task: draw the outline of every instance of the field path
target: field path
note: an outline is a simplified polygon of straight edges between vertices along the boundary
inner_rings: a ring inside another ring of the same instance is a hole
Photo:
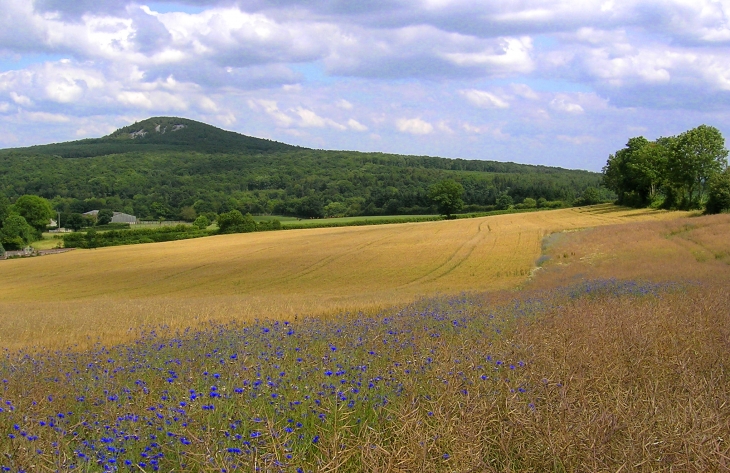
[[[293,230],[219,236],[173,242],[76,251],[38,258],[0,261],[0,346],[24,345],[30,341],[67,343],[86,336],[118,339],[131,328],[146,324],[185,327],[202,320],[262,317],[289,317],[343,310],[364,310],[406,302],[427,294],[515,288],[526,280],[540,254],[542,237],[552,232],[644,220],[673,219],[685,214],[642,210],[627,210],[609,205],[459,220],[372,226]]]

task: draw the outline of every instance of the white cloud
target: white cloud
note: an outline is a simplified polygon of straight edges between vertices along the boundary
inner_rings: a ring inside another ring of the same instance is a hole
[[[289,116],[280,110],[276,101],[261,99],[250,99],[248,102],[249,107],[254,111],[262,111],[262,110],[276,121],[277,125],[287,127],[291,125],[294,120]]]
[[[32,102],[30,98],[24,95],[19,94],[14,91],[10,93],[10,96],[15,103],[19,105],[28,106],[32,104]]]
[[[598,141],[596,137],[589,135],[569,136],[571,135],[558,135],[557,138],[558,140],[572,144],[577,146]]]
[[[533,71],[535,66],[530,54],[532,47],[532,40],[528,37],[523,37],[519,38],[503,38],[499,46],[496,50],[490,50],[475,52],[465,52],[443,53],[442,56],[451,62],[459,66],[480,66],[485,68],[491,73],[498,75],[505,75],[519,73],[528,73]]]
[[[62,114],[43,112],[23,112],[19,115],[24,119],[34,122],[57,123],[66,123],[70,121],[70,118],[67,116]]]
[[[442,120],[438,122],[436,126],[439,131],[449,134],[453,134],[454,130],[450,127],[447,121],[443,120]]]
[[[396,126],[398,130],[404,133],[408,133],[416,135],[423,135],[430,134],[433,130],[433,126],[429,123],[419,118],[415,118],[409,119],[401,118],[396,121]]]
[[[368,130],[368,127],[362,124],[356,120],[354,119],[349,119],[348,122],[348,127],[354,131],[363,132]]]
[[[353,104],[348,101],[344,99],[342,99],[336,102],[336,106],[344,110],[352,110],[353,108]]]
[[[498,108],[505,109],[510,107],[509,103],[505,100],[492,93],[474,89],[464,90],[460,91],[461,95],[465,97],[469,102],[478,107],[485,108]]]
[[[300,117],[299,125],[303,127],[311,127],[322,128],[327,126],[342,131],[347,130],[346,126],[340,124],[329,118],[323,118],[312,111],[301,107],[297,107],[291,111]]]
[[[524,84],[514,83],[510,85],[510,87],[513,93],[523,98],[531,100],[535,100],[539,99],[539,95],[531,88]]]
[[[573,103],[562,97],[557,97],[550,101],[550,107],[554,110],[571,114],[581,114],[585,112],[582,106],[576,103]]]
[[[463,130],[470,134],[483,135],[489,135],[498,140],[505,140],[509,138],[509,134],[503,132],[501,126],[485,125],[473,125],[467,122],[463,122],[461,126]]]

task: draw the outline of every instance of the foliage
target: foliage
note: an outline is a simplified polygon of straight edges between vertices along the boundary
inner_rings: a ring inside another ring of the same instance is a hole
[[[25,219],[28,225],[34,228],[38,236],[47,228],[50,220],[54,215],[54,213],[49,202],[44,198],[34,195],[23,195],[16,200],[13,206],[14,210]]]
[[[513,199],[510,195],[506,193],[502,193],[496,200],[496,210],[506,210],[510,208],[513,204]]]
[[[193,226],[201,230],[205,229],[206,228],[210,225],[210,222],[208,218],[204,215],[199,215],[193,222]]]
[[[2,229],[4,220],[8,217],[10,210],[10,203],[6,196],[2,193],[0,193],[0,230]]]
[[[6,253],[6,251],[4,247],[0,241],[0,258],[1,258],[5,257]]]
[[[113,217],[113,211],[109,209],[103,209],[98,212],[96,221],[96,225],[100,226],[109,224]]]
[[[18,250],[23,248],[36,239],[35,237],[36,231],[27,222],[24,217],[16,213],[12,213],[4,220],[2,229],[0,229],[0,243],[9,250]]]
[[[600,190],[594,187],[587,187],[584,191],[580,197],[574,201],[573,206],[593,205],[598,204],[605,200],[602,198]]]
[[[173,241],[210,236],[212,232],[198,229],[189,225],[178,225],[176,226],[165,226],[158,228],[144,229],[97,231],[93,227],[87,233],[79,232],[63,235],[64,248],[92,248],[160,242]]]
[[[724,139],[718,130],[710,126],[703,125],[673,137],[663,137],[651,142],[643,137],[631,138],[625,148],[610,156],[603,170],[605,186],[618,194],[618,204],[640,207],[650,205],[654,202],[662,201],[665,206],[687,209],[700,207],[705,204],[707,196],[707,186],[713,175],[722,171],[727,164],[726,160],[728,153],[724,146]]]
[[[685,207],[691,208],[698,207],[704,202],[707,183],[712,176],[722,171],[727,165],[728,150],[725,148],[724,139],[719,131],[713,127],[702,125],[694,129],[684,132],[677,137],[673,151],[670,155],[667,165],[669,177],[675,189],[679,190]]]
[[[78,213],[72,213],[66,218],[64,226],[72,230],[77,231],[87,225],[82,215]]]
[[[537,202],[535,199],[531,198],[528,197],[523,200],[522,205],[523,208],[537,208]]]
[[[446,179],[432,186],[429,190],[429,197],[436,206],[440,215],[444,215],[448,218],[462,210],[464,203],[462,199],[464,192],[464,187],[460,184],[451,179]]]
[[[230,211],[219,215],[218,222],[219,232],[223,234],[228,233],[244,233],[256,231],[256,223],[251,215],[247,213],[245,216],[238,210],[232,210]]]
[[[708,199],[706,207],[707,213],[717,213],[730,211],[730,169],[726,169],[723,173],[715,174],[710,180],[708,186]]]

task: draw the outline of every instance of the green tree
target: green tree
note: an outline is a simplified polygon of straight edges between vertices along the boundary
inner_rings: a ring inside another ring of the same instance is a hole
[[[65,227],[66,227],[75,231],[78,231],[85,226],[85,220],[81,214],[77,213],[71,213],[67,218],[65,222]]]
[[[706,206],[706,213],[717,213],[730,211],[730,169],[726,169],[723,173],[716,174],[709,180],[708,189],[708,198]]]
[[[23,195],[17,199],[13,206],[16,212],[25,219],[26,223],[36,230],[38,237],[46,229],[51,219],[55,214],[48,200],[38,196],[32,195]]]
[[[671,184],[677,191],[683,207],[690,208],[695,208],[702,205],[706,195],[706,187],[712,176],[721,172],[727,165],[728,150],[725,148],[724,139],[718,129],[710,126],[702,125],[698,127],[680,134],[675,141],[667,163],[668,175]]]
[[[523,200],[522,205],[525,208],[536,208],[537,206],[537,201],[532,198],[528,197]]]
[[[324,213],[325,217],[344,217],[348,211],[348,207],[345,203],[337,201],[338,202],[332,202],[328,204],[324,207]]]
[[[256,230],[256,224],[253,218],[250,214],[243,215],[239,210],[233,210],[223,213],[218,216],[219,233],[241,233],[252,232]]]
[[[210,224],[210,222],[208,218],[204,215],[199,215],[193,222],[193,226],[201,230],[206,229]]]
[[[666,182],[668,159],[676,138],[672,137],[662,137],[653,142],[649,142],[634,153],[632,161],[628,163],[628,168],[632,171],[634,181],[638,187],[638,191],[642,200],[647,203],[654,201],[657,197],[660,190]]]
[[[602,201],[600,192],[597,188],[593,187],[587,187],[583,192],[581,197],[575,201],[573,205],[577,206],[584,205],[594,205],[599,203]]]
[[[439,214],[444,215],[449,218],[455,213],[461,210],[464,204],[462,197],[464,193],[464,189],[462,185],[451,179],[446,179],[432,186],[429,190],[429,198],[437,207]]]
[[[651,143],[645,138],[641,136],[629,139],[625,147],[609,157],[606,165],[603,169],[604,185],[615,192],[618,197],[618,203],[623,205],[642,206],[646,204],[651,192],[644,171],[645,161],[644,157],[650,154],[643,149]]]
[[[198,216],[196,211],[195,210],[192,206],[186,206],[181,208],[179,215],[182,220],[187,221],[194,222],[197,217]]]
[[[27,245],[35,239],[35,230],[27,222],[24,217],[16,213],[11,213],[4,221],[3,227],[0,231],[0,242],[6,249],[15,250],[21,249]]]
[[[6,253],[5,249],[2,244],[1,242],[0,244],[0,259],[3,259],[5,257]]]
[[[99,225],[106,225],[110,223],[113,217],[113,211],[109,209],[103,209],[98,212],[96,224]]]
[[[510,208],[513,204],[513,200],[511,196],[505,192],[499,195],[496,200],[496,208],[499,210],[506,210]]]

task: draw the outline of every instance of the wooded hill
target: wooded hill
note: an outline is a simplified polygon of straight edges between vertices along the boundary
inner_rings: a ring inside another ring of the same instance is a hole
[[[448,177],[462,184],[467,211],[491,210],[500,195],[509,195],[516,204],[528,197],[537,200],[571,202],[589,187],[600,187],[601,174],[585,171],[501,162],[344,151],[314,150],[247,136],[183,118],[155,117],[120,129],[106,137],[22,148],[0,150],[0,191],[12,200],[24,194],[34,194],[50,199],[57,210],[71,213],[103,208],[134,214],[141,218],[193,219],[197,214],[226,212],[235,209],[254,214],[275,214],[308,217],[352,215],[405,214],[432,213],[432,203],[428,197],[428,187]]]

